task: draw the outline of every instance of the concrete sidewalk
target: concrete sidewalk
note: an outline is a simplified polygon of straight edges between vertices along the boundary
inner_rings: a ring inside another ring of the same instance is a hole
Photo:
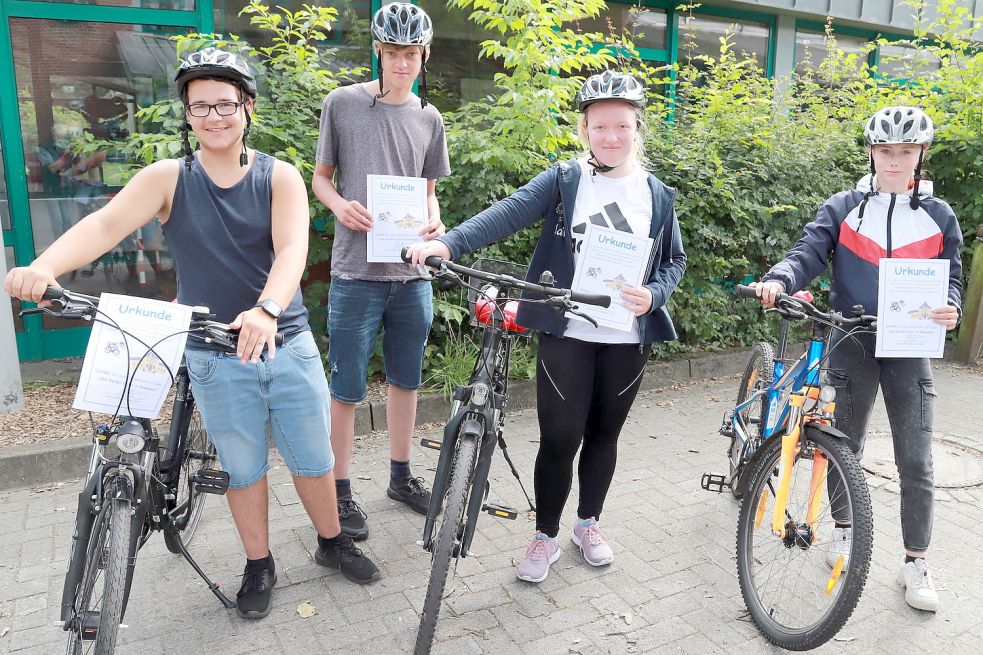
[[[482,516],[473,548],[478,556],[461,562],[439,622],[436,653],[529,653],[607,653],[774,652],[747,618],[737,584],[734,557],[737,506],[729,495],[708,494],[698,487],[702,472],[725,470],[724,439],[717,434],[721,417],[734,395],[737,380],[731,377],[640,394],[621,438],[619,466],[602,521],[615,550],[614,564],[597,570],[586,565],[567,537],[576,503],[570,502],[564,518],[562,556],[548,579],[538,586],[516,581],[513,568],[535,526],[526,515],[513,522]],[[312,563],[314,536],[285,468],[278,460],[270,476],[272,547],[280,575],[272,615],[258,622],[245,622],[221,607],[180,557],[168,554],[157,536],[140,553],[119,653],[154,654],[234,653],[239,654],[410,653],[429,571],[429,556],[415,545],[422,521],[385,497],[388,452],[384,437],[368,438],[352,470],[356,493],[369,515],[371,534],[362,547],[381,565],[383,581],[360,588]],[[824,653],[911,652],[977,653],[983,641],[983,481],[978,479],[983,455],[983,370],[942,363],[936,367],[939,482],[950,487],[938,490],[931,564],[943,605],[938,615],[921,613],[907,607],[895,578],[902,553],[897,485],[885,477],[870,476],[876,533],[870,577],[856,612],[836,639],[819,650]],[[0,653],[47,654],[64,651],[64,633],[50,625],[57,617],[78,485],[77,481],[40,489],[0,492]],[[243,556],[223,499],[213,498],[191,549],[204,569],[232,593],[237,589]],[[538,432],[534,411],[513,413],[506,434],[512,456],[530,487]],[[891,473],[886,416],[876,411],[866,463],[877,472]],[[492,474],[491,499],[522,507],[522,494],[499,456]],[[417,449],[416,466],[420,471],[435,464],[436,452]],[[301,619],[296,608],[306,600],[318,609],[313,618]]]

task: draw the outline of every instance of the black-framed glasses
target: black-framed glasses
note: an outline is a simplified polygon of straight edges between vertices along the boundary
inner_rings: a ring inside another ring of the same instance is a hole
[[[200,103],[191,104],[186,106],[187,110],[192,117],[204,118],[208,116],[213,108],[218,116],[229,116],[235,114],[240,106],[244,105],[245,101],[235,102],[228,101],[214,104]]]

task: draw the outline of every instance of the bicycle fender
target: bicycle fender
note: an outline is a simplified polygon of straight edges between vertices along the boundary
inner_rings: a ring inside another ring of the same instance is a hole
[[[818,432],[837,439],[848,441],[850,440],[849,436],[840,430],[832,426],[815,421],[810,421],[805,424],[804,428],[805,434],[805,438],[808,439],[811,437],[811,433]]]
[[[132,505],[134,501],[134,486],[129,476],[120,470],[119,474],[115,475],[107,487],[104,502],[114,499],[124,498]]]

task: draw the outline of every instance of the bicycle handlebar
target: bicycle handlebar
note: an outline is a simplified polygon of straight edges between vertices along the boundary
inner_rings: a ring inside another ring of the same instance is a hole
[[[37,311],[45,311],[59,317],[69,319],[90,319],[94,317],[99,298],[70,291],[57,286],[48,286],[42,296],[42,300],[50,300],[60,305],[61,309],[55,310],[44,308],[37,310],[23,310],[20,315]],[[190,332],[204,333],[212,342],[224,347],[230,351],[235,351],[238,339],[238,331],[229,329],[228,325],[210,319],[210,314],[207,307],[195,307],[190,325]],[[284,334],[279,332],[275,336],[275,347],[282,347],[284,340]]]
[[[837,326],[843,327],[862,326],[872,329],[876,328],[877,315],[861,314],[850,318],[844,317],[842,313],[834,310],[823,312],[806,300],[782,293],[776,297],[775,310],[785,318],[791,320],[798,320],[807,318],[825,321]],[[742,298],[759,299],[755,289],[744,285],[737,285],[735,289],[735,295]]]
[[[532,283],[507,275],[491,273],[470,268],[436,256],[426,257],[425,264],[430,267],[439,270],[448,270],[460,275],[465,275],[496,284],[503,287],[539,294],[552,298],[593,305],[606,308],[611,305],[611,297],[607,295],[580,292],[568,289]],[[405,247],[401,254],[403,261],[409,263]]]

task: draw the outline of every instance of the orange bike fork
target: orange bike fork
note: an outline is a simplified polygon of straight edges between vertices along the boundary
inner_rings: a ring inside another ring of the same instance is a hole
[[[798,453],[801,427],[799,419],[804,398],[800,395],[791,395],[788,402],[793,409],[793,415],[789,419],[790,431],[782,436],[779,480],[776,493],[775,505],[773,509],[772,528],[773,533],[784,539],[785,535],[786,512],[789,498],[792,473],[796,454]]]

